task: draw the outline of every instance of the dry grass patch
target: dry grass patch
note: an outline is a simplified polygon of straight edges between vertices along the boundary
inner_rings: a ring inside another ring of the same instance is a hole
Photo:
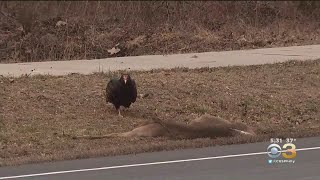
[[[40,75],[31,77],[9,78],[0,76],[0,159],[1,165],[9,165],[34,162],[67,159],[124,154],[194,147],[202,147],[216,145],[262,141],[274,136],[293,137],[301,137],[318,135],[320,124],[320,90],[320,60],[302,62],[296,61],[275,64],[241,67],[202,68],[193,70],[182,68],[167,70],[156,70],[144,72],[132,71],[132,77],[136,80],[138,87],[138,93],[151,94],[145,98],[139,100],[124,114],[124,118],[119,118],[115,109],[105,104],[104,89],[109,78],[120,73],[97,73],[90,75],[46,76]],[[154,114],[163,119],[185,122],[202,114],[207,113],[233,121],[241,121],[257,129],[258,137],[254,138],[233,137],[235,138],[201,139],[190,140],[157,138],[120,138],[89,140],[85,139],[75,140],[60,135],[63,133],[80,135],[99,134],[128,131],[138,126],[149,119],[149,114]]]

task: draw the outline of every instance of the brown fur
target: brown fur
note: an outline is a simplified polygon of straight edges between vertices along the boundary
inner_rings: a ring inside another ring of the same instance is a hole
[[[188,124],[178,122],[168,121],[163,121],[159,119],[154,120],[154,122],[136,128],[131,131],[126,132],[122,133],[114,133],[101,136],[79,136],[73,138],[85,138],[94,139],[99,138],[122,137],[156,137],[163,136],[161,137],[184,138],[190,139],[195,138],[203,138],[208,137],[212,138],[233,136],[240,135],[255,135],[254,131],[249,127],[242,123],[232,123],[224,119],[206,114],[197,118],[193,120]]]

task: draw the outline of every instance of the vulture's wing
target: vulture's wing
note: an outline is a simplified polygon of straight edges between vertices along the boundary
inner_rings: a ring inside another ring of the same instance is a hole
[[[107,102],[112,102],[116,100],[117,96],[120,86],[120,82],[116,79],[111,79],[108,83],[106,89],[106,94]]]
[[[132,82],[132,90],[131,88],[132,96],[132,102],[133,104],[136,100],[137,96],[137,90],[135,81],[133,79],[131,80]]]

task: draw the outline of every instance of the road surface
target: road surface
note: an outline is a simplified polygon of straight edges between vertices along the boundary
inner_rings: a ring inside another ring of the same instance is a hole
[[[268,142],[237,145],[220,146],[214,147],[173,151],[168,151],[111,157],[87,159],[38,164],[25,165],[14,167],[6,167],[0,168],[0,179],[28,179],[51,180],[61,179],[76,180],[103,180],[107,179],[118,180],[134,179],[141,180],[153,179],[151,180],[161,180],[165,179],[176,180],[180,179],[187,180],[204,179],[235,180],[252,180],[256,179],[263,180],[281,180],[285,179],[296,180],[320,180],[320,174],[319,168],[320,162],[320,137],[297,139],[294,143],[299,150],[295,159],[295,163],[269,164],[267,159],[270,159],[266,153],[267,146],[271,144]]]
[[[8,64],[0,64],[0,75],[18,76],[26,74],[33,75],[38,74],[65,75],[71,73],[89,74],[95,72],[104,72],[127,69],[134,70],[148,70],[160,68],[165,68],[186,67],[190,68],[209,67],[215,67],[233,65],[252,65],[269,63],[282,62],[290,60],[305,60],[320,59],[320,45],[310,45],[308,46],[298,46],[275,48],[270,48],[250,50],[229,51],[181,54],[169,55],[165,56],[161,55],[126,57],[113,58],[94,60],[53,61],[47,62],[20,63]]]

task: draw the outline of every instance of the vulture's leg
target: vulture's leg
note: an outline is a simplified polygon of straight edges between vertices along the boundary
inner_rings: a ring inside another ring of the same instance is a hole
[[[123,117],[121,114],[120,109],[119,107],[118,109],[118,113],[119,117]]]
[[[121,115],[120,109],[121,111],[121,105],[117,104],[115,104],[115,107],[118,112],[118,116],[120,117],[124,117]]]

